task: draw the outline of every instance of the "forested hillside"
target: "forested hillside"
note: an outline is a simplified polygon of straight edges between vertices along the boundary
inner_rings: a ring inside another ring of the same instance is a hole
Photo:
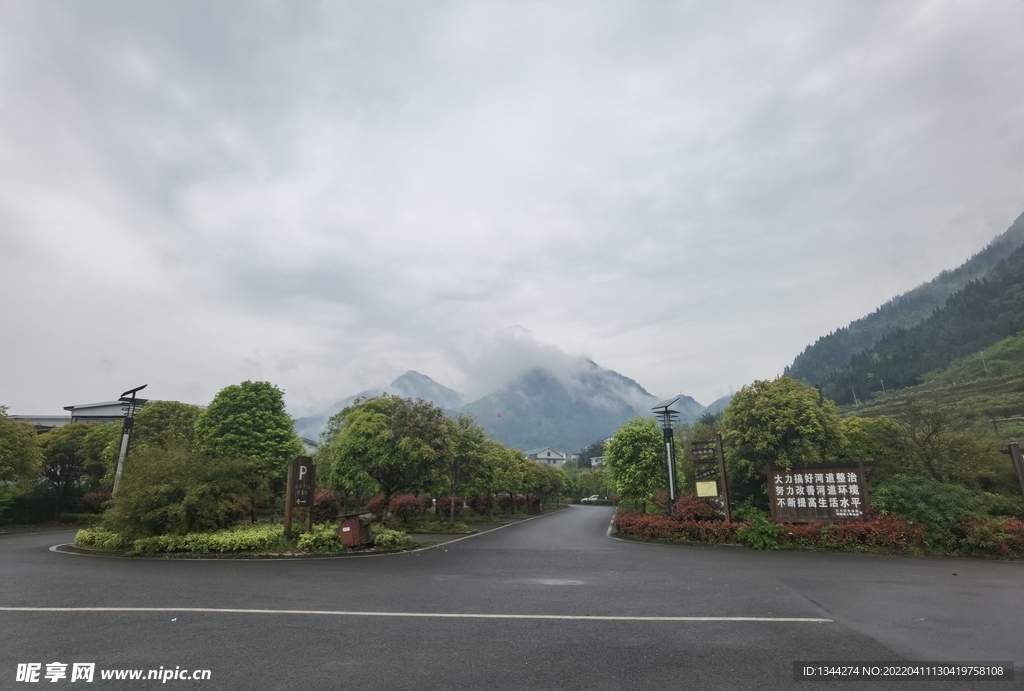
[[[884,389],[896,389],[918,384],[926,373],[946,367],[955,360],[969,355],[1017,333],[1024,324],[1024,248],[1018,248],[981,280],[969,282],[964,288],[948,298],[944,306],[922,322],[910,328],[898,328],[881,338],[873,347],[853,356],[849,363],[824,378],[820,385],[823,394],[839,403],[853,403],[856,397],[864,399]]]
[[[889,301],[871,314],[818,339],[813,345],[807,347],[784,372],[788,375],[814,385],[821,385],[831,373],[850,364],[854,354],[871,348],[885,336],[899,329],[910,329],[928,318],[936,308],[942,307],[950,296],[964,288],[969,282],[980,279],[1024,243],[1024,213],[1005,232],[997,237],[983,250],[976,254],[955,270],[943,272],[933,280]]]
[[[922,384],[897,391],[889,389],[888,394],[873,397],[870,401],[860,400],[860,405],[844,407],[845,413],[868,417],[877,417],[883,415],[898,416],[907,403],[912,401],[922,406],[934,408],[953,405],[974,422],[983,424],[987,428],[991,417],[1021,416],[1024,412],[1024,332],[950,363],[946,368],[926,373]],[[1006,437],[1002,441],[1019,441],[1024,435],[1024,421],[999,426],[998,433]]]

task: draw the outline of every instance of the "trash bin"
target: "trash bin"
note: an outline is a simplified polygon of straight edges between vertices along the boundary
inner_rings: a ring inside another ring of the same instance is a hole
[[[372,514],[364,513],[362,514],[349,514],[342,516],[342,520],[337,530],[339,536],[343,545],[347,547],[355,547],[373,544],[373,540],[371,524]]]

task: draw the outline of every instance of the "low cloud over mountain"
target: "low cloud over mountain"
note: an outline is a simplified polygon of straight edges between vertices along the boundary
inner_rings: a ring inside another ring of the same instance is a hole
[[[493,438],[507,445],[524,450],[546,446],[571,453],[596,440],[608,437],[625,421],[637,415],[649,415],[657,398],[634,380],[598,365],[585,357],[567,355],[554,347],[546,347],[518,336],[506,341],[503,356],[477,357],[468,369],[485,375],[484,382],[501,384],[466,404],[463,395],[412,370],[393,381],[388,387],[371,389],[338,401],[319,413],[297,420],[296,429],[302,437],[317,438],[331,416],[359,397],[368,397],[388,393],[431,401],[453,414],[459,412],[470,412]],[[704,411],[705,407],[689,396],[681,395],[675,407],[681,414],[681,421],[690,422]],[[504,361],[503,371],[484,369],[482,363]],[[472,382],[471,390],[481,391],[481,382]]]

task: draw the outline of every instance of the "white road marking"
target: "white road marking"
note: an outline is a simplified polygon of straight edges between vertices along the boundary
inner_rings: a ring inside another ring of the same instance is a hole
[[[580,615],[510,614],[467,613],[395,612],[312,610],[242,609],[228,608],[114,607],[0,607],[0,611],[13,612],[61,613],[98,612],[121,613],[144,613],[151,612],[174,613],[265,614],[370,617],[482,619],[560,620],[626,621],[645,622],[785,622],[808,623],[833,623],[832,619],[807,617],[738,617],[716,616],[632,616]]]

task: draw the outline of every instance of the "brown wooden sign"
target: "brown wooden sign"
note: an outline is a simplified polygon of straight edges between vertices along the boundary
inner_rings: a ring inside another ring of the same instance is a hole
[[[711,441],[691,441],[691,452],[694,471],[694,477],[696,481],[704,480],[715,476],[719,470],[717,442],[713,440]]]
[[[306,507],[312,505],[315,486],[315,467],[310,457],[297,457],[294,462],[295,470],[294,505],[297,507]]]
[[[798,523],[815,522],[830,522],[862,519],[868,509],[868,496],[864,466],[830,466],[797,468],[790,471],[772,466],[767,467],[769,497],[771,505],[771,516],[773,521]]]
[[[728,489],[725,466],[723,441],[721,435],[717,434],[715,440],[707,441],[691,441],[691,452],[694,470],[694,478],[698,485],[698,496],[709,496],[700,491],[709,485],[701,486],[717,475],[720,482],[720,487],[716,487],[713,496],[717,497],[718,503],[726,522],[731,522],[731,512],[729,504]]]
[[[285,504],[284,533],[286,544],[290,541],[292,529],[293,506],[305,509],[305,515],[306,531],[312,530],[312,507],[314,502],[315,484],[315,466],[310,457],[297,457],[288,466],[288,473]]]

